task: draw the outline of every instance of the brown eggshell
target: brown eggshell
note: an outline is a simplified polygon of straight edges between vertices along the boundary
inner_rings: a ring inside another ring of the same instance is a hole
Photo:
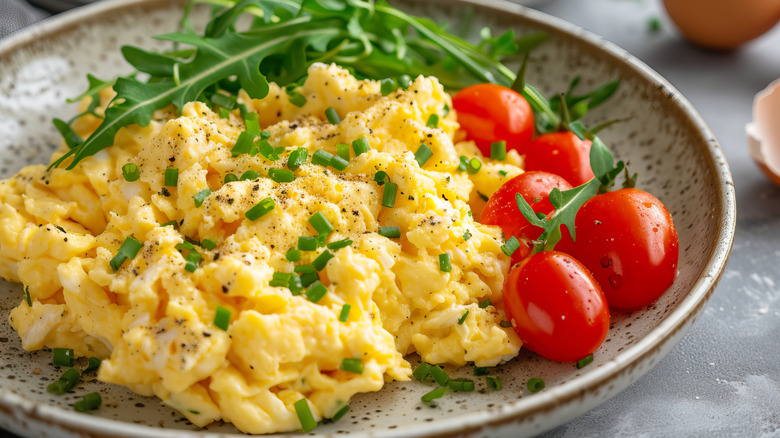
[[[780,119],[780,78],[755,96],[753,108],[753,122],[748,124],[746,130],[750,155],[762,170],[775,184],[780,185],[780,123],[776,122]]]

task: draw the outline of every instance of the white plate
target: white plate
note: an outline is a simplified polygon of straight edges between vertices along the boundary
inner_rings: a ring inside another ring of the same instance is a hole
[[[588,121],[592,123],[631,116],[630,120],[611,127],[601,135],[620,159],[631,161],[631,169],[640,173],[639,187],[656,195],[670,208],[680,235],[679,275],[671,289],[656,303],[641,311],[613,315],[613,327],[592,364],[579,371],[572,363],[552,363],[526,351],[498,371],[505,385],[501,392],[488,392],[480,382],[475,393],[452,393],[432,407],[421,404],[420,396],[431,388],[418,383],[389,383],[383,391],[354,397],[350,412],[338,423],[317,427],[315,434],[349,434],[357,436],[396,437],[465,435],[490,437],[527,435],[544,431],[587,411],[620,391],[657,363],[689,329],[721,276],[735,234],[735,202],[730,173],[718,143],[688,102],[655,72],[619,48],[566,22],[506,2],[477,0],[394,1],[410,12],[455,24],[468,15],[478,27],[489,25],[496,31],[511,28],[522,34],[544,29],[553,37],[534,53],[527,79],[547,93],[564,90],[574,75],[582,76],[582,85],[589,88],[619,76],[622,80],[618,93]],[[175,30],[180,14],[180,3],[151,0],[104,1],[55,17],[0,43],[0,177],[8,177],[25,164],[45,162],[60,138],[49,121],[53,117],[68,118],[75,113],[74,105],[64,104],[65,98],[80,94],[88,71],[104,78],[130,71],[117,49],[123,44],[160,47],[149,35]],[[124,388],[93,381],[81,383],[77,393],[100,391],[105,402],[99,410],[86,415],[73,412],[74,396],[50,396],[44,389],[59,373],[50,363],[50,351],[23,352],[17,334],[5,323],[9,310],[20,302],[23,292],[18,284],[0,283],[0,426],[27,436],[153,436],[157,437],[208,436],[237,433],[232,425],[216,424],[200,431],[156,399],[139,396]],[[532,395],[524,386],[530,377],[543,377],[548,388]],[[469,367],[460,371],[465,376],[471,371]]]

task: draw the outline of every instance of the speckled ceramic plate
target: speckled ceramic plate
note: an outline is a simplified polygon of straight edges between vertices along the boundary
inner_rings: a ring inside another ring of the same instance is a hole
[[[498,32],[511,27],[522,34],[542,30],[550,33],[551,39],[535,52],[527,79],[547,93],[563,90],[576,74],[587,88],[618,77],[623,81],[616,96],[590,118],[589,123],[630,116],[629,120],[611,127],[601,136],[620,159],[630,161],[632,170],[640,173],[639,187],[654,193],[669,207],[679,231],[680,251],[679,275],[670,290],[655,304],[638,312],[613,314],[613,327],[592,364],[579,371],[572,363],[552,363],[526,351],[497,371],[505,385],[500,392],[488,392],[481,381],[474,393],[452,393],[432,407],[420,403],[420,396],[431,388],[421,384],[393,382],[379,392],[354,397],[349,414],[337,423],[319,426],[314,434],[386,437],[447,436],[511,437],[541,432],[586,412],[636,380],[667,354],[693,323],[720,278],[731,247],[735,228],[735,201],[731,175],[715,138],[688,102],[660,76],[622,50],[596,36],[557,19],[510,3],[486,0],[444,0],[421,2],[398,0],[396,4],[416,14],[455,23],[468,16],[478,28],[486,24]],[[0,42],[0,176],[7,177],[29,162],[45,162],[59,140],[50,118],[73,116],[76,108],[63,102],[83,90],[87,71],[104,78],[130,71],[117,50],[126,42],[154,49],[157,43],[148,36],[176,29],[181,3],[152,0],[105,1],[59,16]],[[229,424],[215,424],[201,431],[155,399],[141,397],[124,388],[93,381],[82,382],[77,392],[101,391],[105,405],[90,414],[75,413],[71,406],[76,396],[50,396],[44,389],[59,374],[50,363],[50,351],[23,352],[17,334],[5,322],[11,308],[19,304],[23,292],[19,285],[0,282],[0,427],[28,436],[74,437],[79,436],[223,436],[239,432]],[[533,395],[524,386],[531,376],[545,379],[547,388]],[[471,368],[458,371],[465,376]]]

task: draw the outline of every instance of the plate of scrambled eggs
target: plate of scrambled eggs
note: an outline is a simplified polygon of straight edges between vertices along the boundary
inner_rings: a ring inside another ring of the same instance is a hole
[[[504,314],[501,291],[509,266],[500,229],[478,222],[485,200],[506,181],[523,172],[523,157],[512,151],[500,162],[483,156],[474,144],[463,140],[449,94],[435,77],[418,76],[407,88],[385,95],[378,81],[357,79],[337,64],[314,63],[297,91],[307,99],[300,106],[276,83],[262,100],[238,94],[250,117],[236,110],[221,115],[202,102],[188,102],[179,114],[160,109],[148,126],[131,125],[118,132],[113,146],[90,157],[72,170],[46,167],[67,151],[48,121],[52,116],[66,118],[87,108],[63,105],[64,97],[77,95],[85,72],[109,76],[127,72],[117,48],[126,43],[155,47],[145,36],[172,30],[181,5],[139,0],[100,4],[67,14],[0,43],[0,129],[0,175],[0,274],[4,279],[1,365],[6,377],[0,387],[0,426],[25,435],[205,436],[243,432],[251,434],[295,433],[301,429],[300,399],[316,421],[326,420],[313,433],[383,436],[515,436],[540,432],[591,408],[637,379],[672,347],[690,325],[720,276],[733,235],[734,205],[726,163],[687,101],[660,89],[670,85],[618,49],[548,17],[505,3],[456,2],[494,29],[545,30],[552,36],[528,71],[529,80],[547,91],[564,88],[573,74],[564,67],[575,61],[585,82],[621,74],[624,85],[600,118],[642,114],[604,134],[621,158],[632,162],[674,215],[680,231],[680,273],[671,290],[648,309],[614,315],[611,333],[588,369],[547,361],[525,350]],[[63,371],[51,364],[51,348],[72,348],[82,364],[89,356],[101,360],[98,370],[84,376],[73,392],[57,398],[45,390]],[[452,378],[474,378],[475,392],[453,392],[431,404],[419,399],[433,387],[413,380],[412,371],[419,362],[441,365]],[[233,155],[244,130],[262,127],[267,152]],[[417,14],[455,22],[461,13],[439,10],[434,3],[398,5]],[[92,391],[102,394],[100,409],[76,415],[70,406]],[[76,122],[75,131],[86,137],[101,121],[87,115]],[[459,171],[460,155],[481,160],[478,173]],[[476,366],[503,382],[500,389],[473,374]],[[525,384],[532,378],[543,378],[547,389],[532,394]],[[334,125],[324,114],[333,107],[340,122]],[[103,107],[113,96],[107,88],[100,96]],[[712,211],[711,216],[692,217],[694,211]],[[282,169],[298,165],[293,178]],[[442,255],[447,254],[448,270],[442,269]],[[419,146],[429,149],[421,160]]]

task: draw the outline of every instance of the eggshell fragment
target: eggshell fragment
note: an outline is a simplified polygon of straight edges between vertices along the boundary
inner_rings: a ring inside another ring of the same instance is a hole
[[[780,122],[780,78],[756,95],[754,99],[753,110],[753,122],[746,125],[746,130],[750,155],[764,172],[775,184],[780,185]]]

